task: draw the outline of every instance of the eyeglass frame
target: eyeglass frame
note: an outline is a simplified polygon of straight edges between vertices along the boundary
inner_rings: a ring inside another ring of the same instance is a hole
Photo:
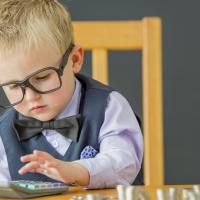
[[[12,84],[16,84],[17,85],[21,88],[23,95],[21,100],[15,103],[10,105],[11,106],[4,106],[0,105],[1,108],[9,108],[14,106],[22,102],[24,98],[26,90],[24,89],[27,87],[40,94],[45,94],[53,92],[61,88],[62,86],[62,82],[61,78],[64,72],[65,66],[67,65],[69,57],[70,54],[75,45],[72,43],[71,42],[69,46],[63,55],[61,63],[58,68],[49,66],[41,69],[37,71],[32,73],[25,78],[24,80],[20,81],[11,81],[6,83],[0,84],[0,87],[2,87],[6,85]],[[36,89],[29,81],[30,78],[39,73],[45,71],[49,69],[50,71],[50,69],[56,71],[57,74],[60,82],[60,86],[51,90],[43,92]]]

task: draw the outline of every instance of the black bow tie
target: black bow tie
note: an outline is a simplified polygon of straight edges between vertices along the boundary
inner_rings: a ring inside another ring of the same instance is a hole
[[[28,139],[36,135],[41,133],[41,131],[45,129],[54,130],[58,131],[62,135],[71,139],[75,142],[77,142],[79,137],[79,130],[81,123],[81,117],[80,115],[76,115],[74,116],[73,116],[54,121],[51,121],[43,122],[33,118],[29,119],[23,119],[15,120],[14,123],[14,128],[18,137],[19,141]]]

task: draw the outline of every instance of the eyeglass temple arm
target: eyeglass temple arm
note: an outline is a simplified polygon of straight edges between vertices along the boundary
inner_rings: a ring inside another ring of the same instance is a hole
[[[70,43],[69,47],[66,51],[63,57],[61,64],[59,68],[61,73],[63,74],[64,69],[68,61],[69,56],[71,52],[75,45],[72,43]]]

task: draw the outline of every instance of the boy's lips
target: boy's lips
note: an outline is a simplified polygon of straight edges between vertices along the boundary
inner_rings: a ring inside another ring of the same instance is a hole
[[[43,110],[48,106],[44,105],[42,106],[35,106],[30,109],[32,111],[42,111]]]

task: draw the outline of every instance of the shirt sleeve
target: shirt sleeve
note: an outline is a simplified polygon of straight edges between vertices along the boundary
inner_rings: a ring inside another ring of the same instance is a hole
[[[10,181],[11,179],[10,174],[8,168],[8,164],[5,150],[2,140],[1,136],[0,139],[0,181],[3,182]]]
[[[143,139],[139,125],[133,111],[132,111],[131,107],[127,101],[120,93],[116,92],[112,92],[109,97],[105,113],[104,121],[100,130],[99,137],[100,151],[94,158],[84,159],[76,161],[81,164],[89,171],[90,177],[90,183],[86,188],[90,189],[95,188],[112,188],[119,184],[129,185],[133,182],[137,175],[141,167],[142,160],[143,156]]]

